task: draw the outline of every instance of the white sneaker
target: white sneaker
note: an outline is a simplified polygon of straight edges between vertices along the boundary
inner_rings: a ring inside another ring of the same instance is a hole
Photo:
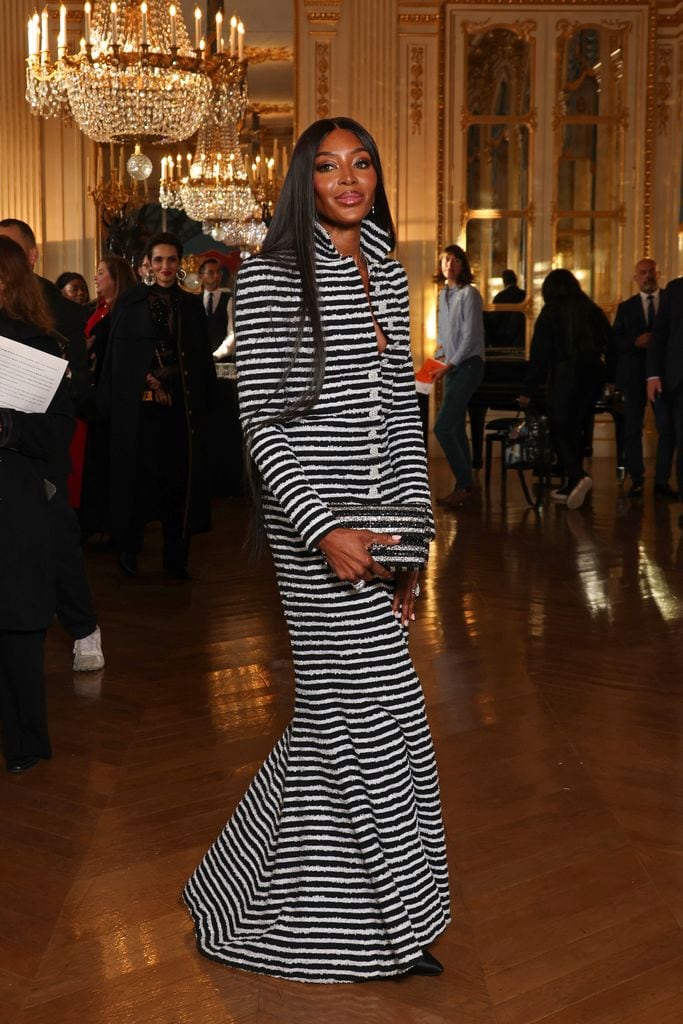
[[[578,509],[582,505],[587,495],[592,488],[592,479],[588,476],[584,476],[579,481],[567,497],[566,506],[569,510]]]
[[[81,639],[76,640],[73,649],[74,656],[73,671],[94,671],[103,668],[105,664],[101,643],[101,633],[98,626],[91,634]]]

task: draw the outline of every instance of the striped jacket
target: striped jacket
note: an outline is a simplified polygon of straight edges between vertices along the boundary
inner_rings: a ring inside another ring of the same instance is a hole
[[[306,324],[297,362],[281,383],[291,359],[301,305],[301,285],[296,265],[266,256],[251,257],[238,272],[235,314],[236,350],[240,412],[248,448],[260,471],[266,493],[277,501],[309,549],[339,523],[331,509],[337,501],[370,500],[430,505],[425,452],[417,405],[410,343],[407,279],[402,265],[388,257],[388,235],[371,222],[363,222],[361,247],[368,264],[372,312],[354,258],[341,256],[322,227],[316,224],[315,243],[319,304],[325,341],[325,376],[321,393],[312,411],[284,423],[268,422],[272,415],[294,403],[309,387],[313,368],[312,331]],[[389,341],[383,354],[379,354],[372,314]]]

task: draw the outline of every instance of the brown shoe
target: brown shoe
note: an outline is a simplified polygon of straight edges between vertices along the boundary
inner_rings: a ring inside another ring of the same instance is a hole
[[[472,489],[463,489],[455,490],[443,498],[438,500],[438,504],[446,508],[458,508],[465,504],[472,496]]]

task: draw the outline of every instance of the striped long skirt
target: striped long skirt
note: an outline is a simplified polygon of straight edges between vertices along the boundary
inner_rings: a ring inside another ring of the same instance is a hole
[[[269,756],[231,818],[186,885],[183,896],[194,919],[199,950],[208,957],[231,966],[299,981],[328,983],[380,978],[405,972],[449,922],[448,879],[436,768],[421,689],[409,656],[404,632],[392,612],[390,589],[377,580],[358,593],[332,575],[321,554],[308,552],[276,505],[267,506],[267,526],[291,640],[296,677],[296,699],[293,720]]]

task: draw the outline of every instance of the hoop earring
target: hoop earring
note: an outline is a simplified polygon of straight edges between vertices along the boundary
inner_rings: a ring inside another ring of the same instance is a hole
[[[182,284],[185,280],[187,276],[187,273],[181,266],[176,273],[176,278],[179,284]]]
[[[153,271],[149,270],[143,277],[143,282],[147,287],[151,287],[156,284],[156,277]]]

